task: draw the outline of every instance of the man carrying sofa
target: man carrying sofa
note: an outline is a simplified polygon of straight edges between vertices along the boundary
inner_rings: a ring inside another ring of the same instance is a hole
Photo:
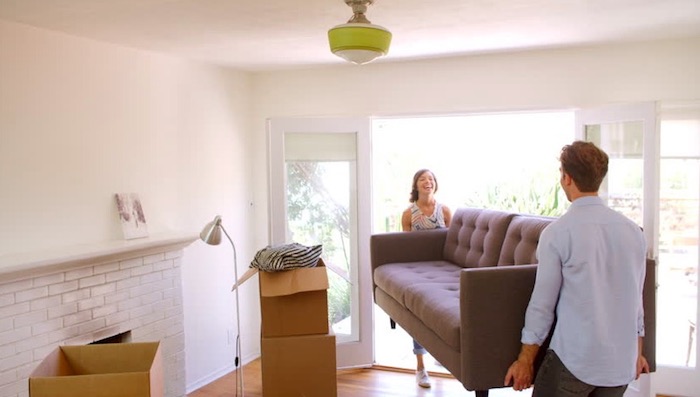
[[[518,359],[509,367],[503,383],[519,391],[528,388],[533,384],[534,361],[541,344],[545,341],[556,318],[552,339],[534,383],[533,397],[595,396],[600,397],[622,397],[628,384],[644,372],[649,372],[649,365],[642,353],[642,339],[644,335],[644,316],[642,302],[642,294],[645,276],[646,247],[642,231],[634,222],[606,206],[597,192],[608,170],[608,155],[590,142],[576,141],[562,149],[560,157],[561,186],[571,204],[567,212],[542,231],[537,249],[538,267],[534,289],[527,310],[521,337],[522,346]]]

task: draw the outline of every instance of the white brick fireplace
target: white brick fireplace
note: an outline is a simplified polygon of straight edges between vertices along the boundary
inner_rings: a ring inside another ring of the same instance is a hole
[[[47,354],[59,345],[83,345],[128,332],[132,342],[161,341],[167,397],[185,397],[185,361],[181,271],[180,266],[184,248],[195,240],[195,236],[162,236],[126,241],[118,241],[29,254],[0,257],[0,397],[28,397],[28,375]]]

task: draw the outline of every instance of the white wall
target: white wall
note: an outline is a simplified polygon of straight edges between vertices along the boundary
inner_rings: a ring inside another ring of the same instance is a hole
[[[14,253],[122,239],[113,196],[116,192],[139,192],[151,235],[169,232],[195,234],[218,213],[238,247],[240,271],[244,271],[254,251],[251,242],[252,213],[250,188],[252,180],[246,171],[251,161],[247,134],[250,128],[250,76],[239,72],[0,21],[0,261]],[[233,366],[233,345],[228,343],[227,329],[233,328],[233,259],[230,245],[210,247],[197,240],[186,249],[182,264],[188,388],[205,383]],[[255,305],[242,310],[244,353],[248,360],[258,355],[259,316]],[[257,291],[249,286],[242,291],[246,301],[257,301]]]

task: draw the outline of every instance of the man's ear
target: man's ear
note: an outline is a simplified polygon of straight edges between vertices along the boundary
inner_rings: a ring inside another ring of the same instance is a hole
[[[564,172],[562,172],[561,183],[567,186],[572,185],[573,181],[571,177],[568,173]]]

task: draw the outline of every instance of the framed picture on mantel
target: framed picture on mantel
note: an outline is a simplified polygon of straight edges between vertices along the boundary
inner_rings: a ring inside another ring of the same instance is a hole
[[[115,196],[119,217],[122,227],[124,238],[128,240],[131,239],[147,237],[148,235],[147,225],[142,205],[137,193],[117,193]]]

